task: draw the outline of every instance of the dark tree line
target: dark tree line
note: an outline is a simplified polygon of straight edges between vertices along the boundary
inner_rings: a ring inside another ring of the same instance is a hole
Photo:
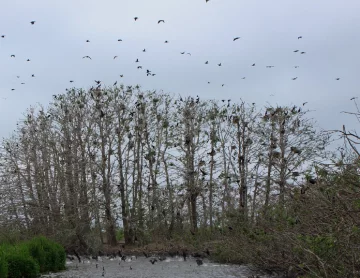
[[[177,98],[162,92],[144,92],[137,86],[122,86],[116,87],[91,89],[87,91],[80,89],[72,89],[63,94],[55,95],[48,108],[41,106],[30,108],[12,136],[3,140],[1,153],[0,218],[2,226],[55,235],[59,237],[70,236],[74,242],[79,242],[84,249],[88,248],[87,236],[91,234],[112,245],[116,245],[116,229],[123,226],[126,243],[145,243],[151,235],[159,234],[169,238],[179,231],[196,234],[199,228],[208,228],[212,231],[227,228],[232,215],[253,226],[260,216],[267,216],[272,204],[279,204],[286,211],[286,200],[293,197],[294,190],[300,187],[304,178],[313,179],[313,163],[324,158],[329,137],[314,128],[314,124],[302,107],[266,107],[260,110],[254,104],[236,103],[227,100],[205,101],[193,97]]]

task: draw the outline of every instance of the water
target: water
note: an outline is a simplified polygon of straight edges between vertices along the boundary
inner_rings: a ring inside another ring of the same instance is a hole
[[[172,258],[168,257],[162,261],[158,261],[153,264],[150,261],[151,258],[139,257],[130,257],[121,262],[120,258],[110,259],[106,257],[102,257],[97,260],[84,259],[82,263],[78,263],[78,261],[67,261],[67,270],[63,272],[45,275],[41,277],[66,278],[97,278],[101,277],[118,278],[176,278],[198,277],[201,278],[218,278],[259,277],[263,278],[268,277],[272,277],[259,272],[255,272],[246,266],[219,264],[210,262],[206,259],[203,260],[203,264],[198,266],[195,259],[190,257],[185,262],[182,257],[176,257]]]

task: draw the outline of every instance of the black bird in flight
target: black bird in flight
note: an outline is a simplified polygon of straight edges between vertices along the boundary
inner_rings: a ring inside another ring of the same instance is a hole
[[[185,52],[180,52],[180,54],[185,54]]]
[[[121,40],[123,39],[118,39],[119,42],[123,41]]]
[[[208,61],[206,61],[205,64],[208,64]]]
[[[240,39],[240,37],[236,37],[232,40],[235,41],[237,40]]]
[[[299,54],[306,54],[306,52],[302,52]]]
[[[254,66],[255,66],[255,62],[254,64],[251,65]]]
[[[168,43],[167,39],[164,43]]]
[[[298,68],[300,66],[294,66],[294,68]]]
[[[98,85],[100,85],[101,81],[99,80],[95,80],[95,83]]]
[[[191,56],[191,53],[187,53],[187,54]]]
[[[340,80],[340,78],[336,78],[336,80]]]
[[[298,39],[302,39],[302,36],[298,36]]]
[[[116,82],[112,85],[115,86],[117,85],[117,81],[114,81]]]
[[[357,98],[358,97],[353,97],[349,100],[353,100]]]
[[[224,85],[226,84],[222,84],[222,88]]]
[[[210,82],[207,83],[210,84]]]
[[[34,25],[36,21],[32,21],[30,22],[33,26]]]
[[[83,59],[86,58],[90,59],[91,61],[91,57],[89,56],[84,56]]]
[[[134,20],[137,21],[138,19],[138,17],[134,17]]]
[[[145,48],[141,51],[146,52],[146,49]]]
[[[31,59],[27,59],[27,62],[31,61],[29,60]]]
[[[10,56],[15,58],[15,55],[12,55]]]
[[[26,83],[22,83],[20,84],[24,84]]]
[[[75,81],[71,80],[68,82],[72,83]]]
[[[90,40],[86,40],[86,42],[90,42]]]
[[[139,66],[136,68],[141,69],[142,69],[142,66]]]
[[[158,24],[162,22],[165,23],[165,21],[164,20],[160,20],[159,19]]]
[[[298,78],[296,77],[294,78],[292,78],[292,80],[296,80]]]
[[[113,60],[114,59],[115,59],[119,56],[114,56]]]
[[[299,50],[295,50],[292,52],[296,52],[294,53],[299,52]]]
[[[241,78],[243,79],[247,78],[245,77]]]
[[[137,58],[135,62],[138,63],[139,61]]]
[[[210,1],[211,0],[205,0],[206,2],[206,3]]]
[[[16,89],[11,89],[13,91]]]
[[[5,35],[1,35],[1,38],[5,38]]]
[[[121,79],[123,76],[124,75],[120,75]]]
[[[31,77],[35,77],[35,75],[33,73]]]
[[[303,106],[307,104],[309,102],[305,102],[304,101]]]
[[[221,66],[223,64],[219,63],[218,66]]]

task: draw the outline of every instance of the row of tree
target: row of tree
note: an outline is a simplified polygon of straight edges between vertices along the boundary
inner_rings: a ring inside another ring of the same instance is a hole
[[[229,217],[235,213],[248,223],[255,223],[260,215],[266,215],[272,204],[276,203],[284,207],[287,199],[292,198],[294,188],[301,186],[305,192],[304,179],[311,184],[315,183],[313,163],[325,159],[329,136],[316,130],[313,121],[306,116],[308,112],[299,107],[266,107],[262,109],[242,101],[235,103],[228,100],[201,100],[197,97],[178,98],[162,92],[142,91],[140,86],[121,86],[108,88],[72,89],[63,94],[57,95],[47,109],[42,106],[30,108],[12,136],[3,141],[0,162],[1,181],[0,186],[1,226],[15,225],[36,233],[44,230],[48,234],[54,234],[69,228],[83,247],[87,249],[86,234],[96,230],[101,241],[116,245],[116,227],[123,226],[126,244],[144,240],[147,234],[162,231],[170,238],[176,230],[196,232],[200,226],[212,230],[227,227]],[[102,238],[105,229],[107,238]]]

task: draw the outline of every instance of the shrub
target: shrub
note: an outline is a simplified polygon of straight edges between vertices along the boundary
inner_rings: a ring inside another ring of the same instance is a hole
[[[8,278],[36,278],[39,274],[39,266],[37,263],[29,254],[24,248],[17,248],[15,247],[6,255],[6,259],[8,268]]]
[[[7,261],[5,257],[5,253],[2,247],[0,245],[0,278],[7,278],[8,274],[8,268]]]
[[[123,228],[119,228],[121,229],[117,229],[116,233],[116,237],[117,241],[122,241],[120,240],[124,239],[124,232]]]

